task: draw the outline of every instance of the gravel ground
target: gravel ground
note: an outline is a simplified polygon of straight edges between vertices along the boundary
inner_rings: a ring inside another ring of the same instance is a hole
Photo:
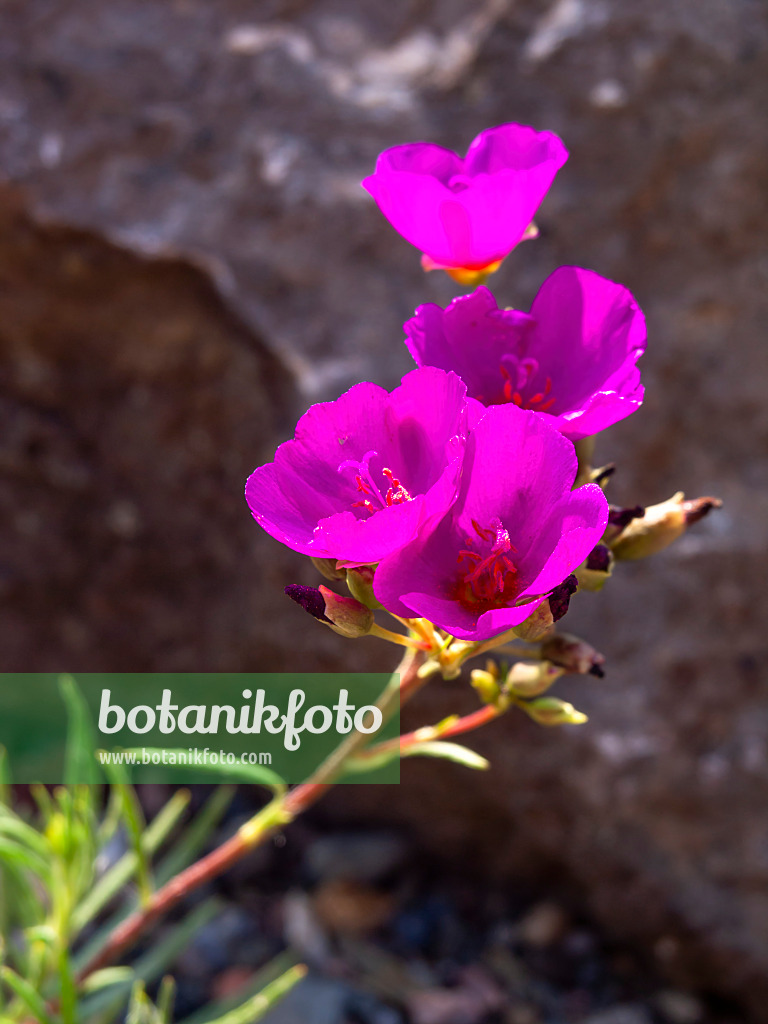
[[[572,892],[557,878],[535,888],[494,888],[484,879],[482,864],[465,864],[451,871],[430,862],[405,835],[393,831],[329,830],[301,821],[269,848],[260,850],[217,882],[212,890],[223,902],[217,915],[202,929],[174,967],[178,988],[176,1020],[198,1013],[207,1002],[243,998],[251,992],[257,973],[277,956],[293,955],[310,966],[309,975],[265,1018],[268,1024],[629,1024],[738,1024],[744,1020],[738,1008],[669,986],[663,979],[664,939],[649,951],[615,943],[582,914]],[[224,829],[228,833],[241,823],[245,808],[236,806]]]

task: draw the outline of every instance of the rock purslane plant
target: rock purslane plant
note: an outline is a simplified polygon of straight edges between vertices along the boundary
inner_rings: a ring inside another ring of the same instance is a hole
[[[644,393],[637,364],[646,347],[645,319],[630,291],[590,270],[564,265],[546,279],[528,312],[501,307],[484,282],[520,242],[536,235],[533,216],[568,154],[559,138],[515,123],[484,130],[470,145],[465,158],[428,142],[397,146],[379,155],[374,174],[362,181],[390,223],[421,252],[424,269],[444,269],[456,281],[476,288],[443,308],[433,303],[422,304],[404,325],[405,343],[417,366],[391,394],[371,383],[358,384],[336,401],[313,406],[298,423],[295,439],[281,446],[273,462],[254,471],[245,488],[250,511],[265,530],[293,550],[316,557],[318,568],[335,581],[346,579],[352,598],[290,585],[286,592],[319,620],[350,637],[382,636],[423,653],[422,677],[435,671],[454,676],[467,659],[514,642],[519,663],[537,660],[534,644],[552,636],[576,586],[597,591],[610,576],[616,559],[641,557],[662,549],[717,502],[708,498],[685,504],[681,494],[654,509],[610,509],[604,491],[614,467],[592,469],[595,435],[639,409]],[[402,627],[394,635],[375,621],[380,608]],[[547,714],[547,723],[583,720],[583,715]],[[513,687],[511,675],[489,702],[496,704]],[[556,679],[552,662],[538,670],[538,681]]]

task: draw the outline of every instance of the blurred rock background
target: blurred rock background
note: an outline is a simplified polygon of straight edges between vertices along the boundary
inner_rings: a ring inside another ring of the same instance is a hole
[[[764,1020],[768,990],[768,707],[766,601],[768,518],[768,241],[768,14],[761,0],[305,0],[64,0],[4,0],[0,20],[0,656],[2,670],[248,670],[385,667],[392,656],[378,641],[351,645],[306,623],[280,592],[285,582],[314,580],[309,568],[258,531],[241,498],[246,473],[272,453],[307,403],[331,397],[362,377],[392,386],[409,367],[400,326],[420,301],[448,301],[455,291],[445,275],[422,275],[416,253],[390,229],[359,185],[383,147],[422,137],[462,150],[479,129],[511,119],[559,132],[572,154],[537,218],[542,237],[517,249],[491,284],[503,300],[526,308],[544,277],[562,262],[588,266],[631,287],[649,318],[645,408],[600,440],[599,456],[620,464],[611,491],[616,502],[652,503],[676,491],[719,494],[727,504],[663,556],[622,570],[605,593],[575,601],[567,626],[592,640],[608,656],[608,680],[558,688],[592,716],[583,729],[552,733],[510,716],[477,739],[495,767],[485,778],[431,764],[408,765],[399,790],[346,789],[323,812],[337,820],[385,820],[416,829],[426,849],[488,879],[558,877],[613,935],[641,943],[674,980],[736,998]],[[433,686],[409,713],[413,721],[431,720],[473,699],[457,683]]]

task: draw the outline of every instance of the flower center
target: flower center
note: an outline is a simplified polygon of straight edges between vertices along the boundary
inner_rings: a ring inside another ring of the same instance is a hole
[[[370,515],[389,507],[409,501],[412,497],[390,468],[383,468],[381,472],[386,484],[377,483],[369,465],[371,459],[379,454],[372,449],[360,461],[348,460],[340,464],[338,468],[339,473],[351,468],[355,473],[355,485],[362,498],[351,503],[353,508],[361,508]],[[382,489],[387,484],[386,492]]]
[[[493,518],[488,527],[483,527],[475,520],[471,520],[476,537],[470,536],[465,537],[466,548],[461,550],[457,559],[460,569],[453,596],[466,608],[475,611],[480,604],[490,608],[504,607],[513,601],[519,588],[516,569],[510,553],[516,551],[507,531],[498,518]]]
[[[530,357],[519,360],[506,360],[500,364],[500,370],[503,380],[502,393],[505,401],[513,403],[523,409],[539,412],[548,412],[556,401],[556,397],[551,395],[552,387],[551,377],[547,376],[544,387],[533,394],[526,394],[526,390],[534,390],[528,387],[532,379],[538,370],[538,361]]]

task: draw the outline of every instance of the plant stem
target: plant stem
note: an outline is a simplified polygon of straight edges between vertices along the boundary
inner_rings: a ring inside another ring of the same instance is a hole
[[[443,740],[474,730],[494,720],[502,714],[505,710],[489,704],[467,715],[451,721],[444,725],[423,727],[394,739],[385,741],[370,748],[358,756],[361,761],[376,757],[388,751],[399,749],[403,751],[417,746],[421,743],[438,739]]]
[[[318,800],[331,787],[343,770],[345,761],[368,742],[369,736],[354,731],[332,752],[307,781],[293,788],[286,794],[273,800],[232,836],[209,854],[190,866],[150,896],[148,901],[118,926],[101,949],[83,969],[77,979],[80,983],[90,975],[112,963],[126,952],[149,927],[190,893],[221,874]],[[426,661],[423,652],[408,650],[377,703],[385,722],[398,706],[409,698],[425,683],[429,673],[418,673]]]

